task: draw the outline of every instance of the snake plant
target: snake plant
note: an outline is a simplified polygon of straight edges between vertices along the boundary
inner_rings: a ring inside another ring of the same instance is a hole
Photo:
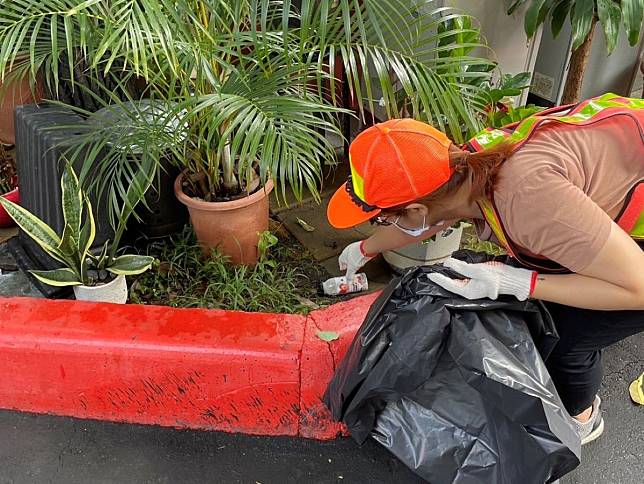
[[[62,210],[64,221],[64,229],[61,237],[47,224],[24,208],[0,197],[0,203],[21,229],[28,235],[50,256],[65,266],[58,269],[42,271],[36,270],[30,271],[37,279],[49,285],[56,286],[83,285],[96,285],[99,281],[98,274],[103,270],[115,275],[133,275],[142,273],[151,267],[154,259],[148,256],[128,255],[110,256],[108,241],[99,254],[93,254],[90,250],[94,242],[96,233],[92,205],[80,186],[78,178],[71,165],[68,163],[61,178]],[[93,272],[96,276],[92,277]]]

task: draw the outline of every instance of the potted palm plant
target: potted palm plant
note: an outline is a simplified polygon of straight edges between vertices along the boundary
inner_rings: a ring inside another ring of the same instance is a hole
[[[63,234],[59,236],[45,223],[25,209],[6,199],[0,198],[0,204],[21,228],[49,255],[64,266],[59,269],[43,271],[30,271],[34,277],[47,284],[55,286],[74,286],[74,292],[78,300],[109,302],[124,304],[127,299],[127,287],[125,276],[139,274],[150,268],[154,260],[152,257],[135,255],[113,255],[108,241],[98,255],[90,252],[95,236],[95,226],[92,206],[86,194],[82,191],[77,177],[72,167],[68,163],[61,179],[62,199],[62,209],[65,226]],[[117,241],[111,245],[118,245]]]
[[[30,75],[40,70],[55,86],[60,56],[80,52],[88,67],[86,77],[114,68],[145,80],[145,96],[174,107],[171,116],[180,118],[182,137],[153,128],[133,114],[125,131],[103,125],[87,138],[111,150],[128,145],[145,146],[144,156],[153,162],[168,156],[168,149],[183,172],[175,185],[178,198],[189,206],[197,234],[205,247],[218,246],[236,262],[251,263],[256,259],[258,234],[266,228],[268,216],[266,197],[274,185],[282,199],[289,189],[299,198],[306,190],[319,199],[322,165],[335,163],[335,151],[324,133],[339,134],[339,116],[347,114],[337,103],[339,88],[350,90],[360,116],[373,111],[381,98],[387,117],[401,117],[395,93],[400,88],[415,99],[408,115],[415,116],[422,112],[426,120],[449,132],[457,143],[481,127],[474,102],[477,88],[445,74],[450,68],[472,62],[472,55],[442,56],[441,38],[464,39],[449,48],[481,46],[465,35],[471,30],[466,23],[450,22],[463,16],[436,1],[406,2],[399,0],[312,0],[269,2],[262,0],[145,0],[142,14],[140,2],[79,2],[5,0],[0,8],[0,34],[10,40],[0,51],[0,72],[8,65],[14,56],[25,53],[27,59],[18,66]],[[123,157],[119,163],[102,163],[109,175],[94,178],[118,195],[123,189],[123,178],[112,173],[116,165],[126,174],[134,172]],[[86,166],[96,164],[98,149],[77,151]],[[341,84],[330,73],[343,72],[347,81]],[[109,104],[124,104],[122,99],[103,97]],[[98,77],[88,84],[102,90]],[[115,131],[129,139],[114,141]],[[257,212],[245,216],[254,204]]]

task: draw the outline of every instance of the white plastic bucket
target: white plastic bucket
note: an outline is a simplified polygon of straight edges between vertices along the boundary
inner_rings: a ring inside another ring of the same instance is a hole
[[[393,270],[400,273],[407,268],[422,265],[432,265],[442,263],[460,248],[463,231],[463,223],[458,227],[452,227],[438,233],[434,240],[421,242],[409,245],[399,249],[383,252],[383,257]]]

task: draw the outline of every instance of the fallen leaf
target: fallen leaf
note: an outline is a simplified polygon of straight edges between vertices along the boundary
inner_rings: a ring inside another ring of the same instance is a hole
[[[644,406],[644,372],[639,378],[635,379],[629,386],[629,391],[631,398],[634,402]]]
[[[315,229],[316,228],[312,226],[302,219],[298,217],[296,220],[299,225],[306,231],[309,232],[313,232]]]
[[[161,274],[167,274],[171,272],[172,267],[170,263],[166,261],[163,261],[159,263],[158,268],[158,272]]]
[[[332,331],[318,331],[316,335],[320,339],[326,342],[334,341],[335,340],[339,339],[340,335],[336,332]]]

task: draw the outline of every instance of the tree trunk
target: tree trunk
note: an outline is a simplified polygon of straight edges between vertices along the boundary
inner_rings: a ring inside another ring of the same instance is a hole
[[[595,19],[592,25],[588,35],[585,40],[577,50],[573,51],[570,62],[570,66],[566,82],[562,99],[562,104],[570,104],[578,102],[581,95],[583,80],[592,45],[592,41],[597,23]]]

